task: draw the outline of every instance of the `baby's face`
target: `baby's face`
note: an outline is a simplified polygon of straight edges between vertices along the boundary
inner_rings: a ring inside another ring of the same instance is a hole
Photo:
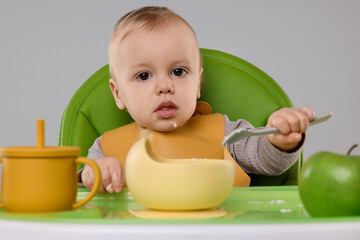
[[[125,37],[117,49],[118,54],[114,60],[113,68],[117,80],[110,80],[110,85],[117,104],[120,109],[126,108],[130,114],[140,127],[160,131],[170,131],[183,124],[193,115],[196,105],[196,101],[200,96],[200,85],[202,70],[200,65],[198,45],[192,31],[183,23],[179,22],[175,22],[166,27],[156,30],[151,31],[144,29],[138,30]]]

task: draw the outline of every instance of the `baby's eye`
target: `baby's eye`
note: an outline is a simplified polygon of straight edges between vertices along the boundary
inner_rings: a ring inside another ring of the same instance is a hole
[[[144,81],[150,79],[151,76],[152,75],[146,72],[144,72],[140,73],[137,77],[137,79]]]
[[[186,74],[186,70],[185,70],[182,68],[176,68],[172,71],[172,75],[176,76],[180,77],[178,76],[184,76],[182,75]]]

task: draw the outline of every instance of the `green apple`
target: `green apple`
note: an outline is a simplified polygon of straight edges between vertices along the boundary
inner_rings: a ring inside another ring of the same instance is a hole
[[[351,150],[358,145],[354,145],[349,151],[347,155],[342,155],[329,152],[320,152],[313,155],[305,162],[300,172],[299,181],[299,192],[301,200],[307,212],[313,217],[321,217],[344,216],[360,215],[360,156],[350,156]]]

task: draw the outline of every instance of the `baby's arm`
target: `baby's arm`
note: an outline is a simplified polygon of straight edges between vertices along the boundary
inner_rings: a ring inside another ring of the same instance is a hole
[[[272,176],[281,174],[291,167],[298,159],[301,153],[301,142],[299,147],[296,151],[290,152],[282,151],[270,143],[266,136],[254,136],[239,141],[228,146],[229,151],[239,165],[245,172],[249,173]],[[225,116],[225,136],[235,129],[242,128],[254,128],[247,120],[240,119],[235,122],[231,121]]]
[[[100,147],[100,138],[98,138],[90,149],[89,148],[88,158],[92,159],[96,159],[97,164],[99,165],[102,177],[102,182],[100,186],[99,192],[102,193],[111,192],[109,193],[117,192],[121,192],[125,177],[123,167],[118,159],[110,157],[106,157],[102,151]],[[82,183],[89,189],[91,189],[94,183],[94,174],[93,170],[89,166],[85,166],[81,173]]]

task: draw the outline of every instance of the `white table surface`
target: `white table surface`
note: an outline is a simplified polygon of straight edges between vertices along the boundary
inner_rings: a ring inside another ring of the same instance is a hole
[[[93,224],[73,224],[53,223],[27,222],[7,220],[0,220],[0,235],[1,239],[50,239],[54,240],[61,239],[80,239],[95,240],[104,239],[108,240],[133,239],[149,240],[156,239],[205,239],[209,240],[216,239],[244,239],[279,240],[284,239],[288,240],[321,239],[331,240],[352,239],[360,239],[360,222],[322,223],[256,224],[249,224],[215,225],[211,224],[201,225],[139,225],[135,224],[131,225]]]

